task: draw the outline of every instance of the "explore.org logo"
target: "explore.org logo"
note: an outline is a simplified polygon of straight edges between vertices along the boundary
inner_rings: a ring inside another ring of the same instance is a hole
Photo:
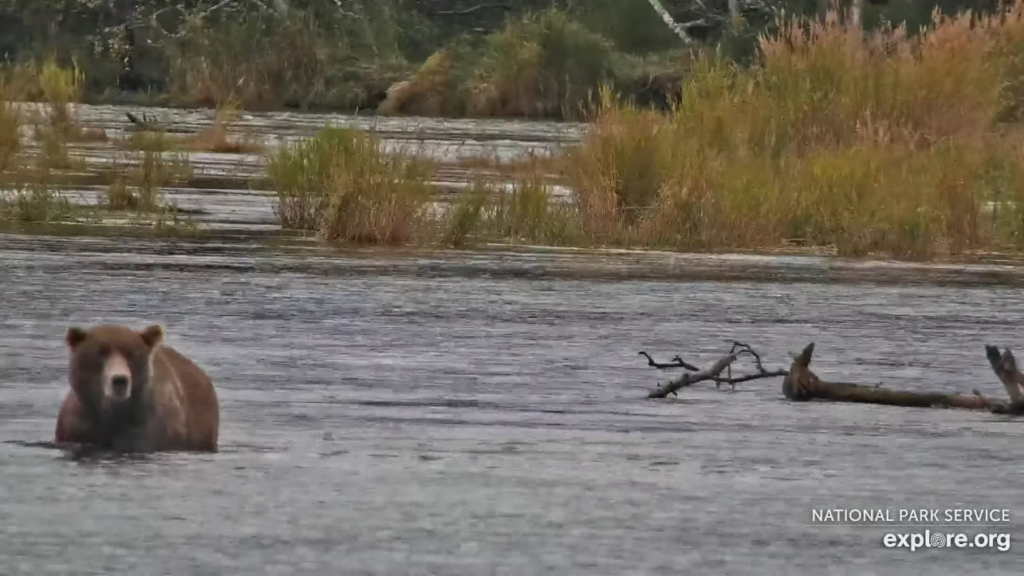
[[[886,533],[882,540],[884,546],[888,548],[909,548],[911,552],[923,548],[993,548],[1001,552],[1009,552],[1011,539],[1009,533],[979,533],[973,536],[963,533],[949,533],[935,532],[927,529],[920,533]]]

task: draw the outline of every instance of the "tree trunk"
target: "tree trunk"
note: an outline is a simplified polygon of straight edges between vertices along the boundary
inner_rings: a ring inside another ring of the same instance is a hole
[[[648,0],[650,4],[669,28],[685,43],[694,43],[693,39],[672,17],[659,0]],[[729,0],[731,5],[735,0]]]
[[[817,399],[842,402],[861,403],[909,407],[940,407],[970,409],[993,409],[997,404],[977,394],[972,395],[925,392],[898,391],[871,386],[826,382],[821,380],[809,369],[814,347],[812,342],[796,357],[783,383],[783,394],[792,401],[807,401]]]
[[[141,79],[135,69],[136,36],[135,31],[135,0],[119,0],[115,6],[117,20],[124,26],[124,43],[125,47],[122,59],[123,68],[118,77],[118,88],[128,91],[141,90]]]
[[[859,29],[863,27],[862,26],[863,0],[850,0],[849,21],[850,25]]]

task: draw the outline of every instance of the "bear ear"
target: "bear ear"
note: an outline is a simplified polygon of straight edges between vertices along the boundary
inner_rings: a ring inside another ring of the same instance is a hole
[[[87,338],[87,332],[79,326],[72,326],[67,331],[65,337],[65,342],[69,349],[73,351]]]
[[[164,332],[161,326],[157,325],[150,325],[140,332],[140,336],[145,344],[151,349],[154,349],[163,342]]]

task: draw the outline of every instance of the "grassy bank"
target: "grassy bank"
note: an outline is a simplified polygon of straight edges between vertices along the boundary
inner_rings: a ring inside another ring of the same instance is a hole
[[[159,133],[134,136],[113,143],[102,130],[85,129],[80,122],[74,107],[82,97],[83,75],[77,67],[62,67],[52,60],[39,65],[17,66],[0,75],[0,222],[6,226],[69,223],[94,224],[113,219],[133,225],[141,224],[165,231],[183,231],[191,228],[186,218],[164,200],[164,187],[189,177],[191,170],[187,156],[175,151],[169,140]],[[73,146],[103,142],[122,150],[102,171],[87,166],[82,156],[72,153]],[[96,181],[98,175],[105,185],[97,203],[78,203],[69,193],[82,180]],[[193,145],[222,146],[229,142],[223,134],[219,116],[218,121],[191,141]],[[39,102],[38,106],[25,105],[31,94]]]
[[[787,246],[822,247],[846,255],[879,255],[914,258],[1024,249],[1024,127],[1021,109],[1024,84],[1024,0],[1003,16],[935,15],[926,31],[911,35],[902,27],[880,27],[868,34],[846,27],[832,15],[825,22],[786,20],[758,40],[758,65],[741,65],[725,55],[698,51],[687,57],[688,77],[679,102],[665,113],[640,107],[615,92],[611,81],[591,96],[593,120],[582,140],[549,158],[527,159],[478,171],[473,183],[453,197],[445,198],[433,181],[441,167],[412,154],[387,153],[373,134],[329,127],[311,139],[264,151],[258,142],[227,136],[237,105],[224,103],[212,126],[198,134],[178,135],[149,130],[108,143],[123,153],[110,168],[102,203],[88,214],[123,213],[156,220],[179,216],[162,198],[163,187],[189,178],[188,152],[195,150],[266,152],[268,181],[277,193],[277,215],[284,228],[311,232],[328,241],[393,245],[413,243],[457,247],[493,242],[573,246],[654,248],[686,251],[769,250]],[[107,137],[80,128],[71,103],[83,96],[81,73],[51,63],[6,76],[2,89],[11,97],[34,91],[45,104],[33,113],[9,103],[0,115],[0,169],[0,218],[16,221],[85,219],[59,192],[59,181],[82,169],[71,144]],[[441,83],[465,97],[485,92],[515,70],[496,64],[490,76],[473,76],[476,84]],[[556,13],[544,13],[546,31],[577,26]],[[39,150],[25,150],[17,132],[33,132]],[[538,100],[500,100],[502,106],[519,107]],[[546,104],[556,108],[570,101],[552,98]],[[587,43],[596,38],[576,27]]]
[[[358,224],[376,217],[372,229],[391,230],[400,223],[401,235],[376,234],[375,241],[424,241],[459,246],[490,240],[586,246],[623,246],[694,250],[765,249],[791,244],[830,247],[845,255],[879,254],[917,259],[980,250],[1024,249],[1024,153],[1019,107],[1024,55],[1024,1],[1004,17],[935,16],[931,30],[911,36],[902,28],[881,28],[865,37],[837,21],[780,23],[777,34],[759,39],[762,65],[749,69],[708,53],[695,57],[681,103],[666,114],[638,108],[602,92],[593,124],[581,143],[544,164],[555,165],[571,192],[567,202],[555,197],[540,172],[521,165],[509,189],[481,181],[448,206],[432,207],[422,189],[430,174],[394,157],[386,159],[370,135],[328,130],[307,147],[282,151],[271,174],[281,192],[282,214],[300,188],[309,218],[284,220],[285,225],[317,231],[328,238],[369,239],[363,232],[338,233],[337,206],[359,207],[344,210]],[[348,223],[342,229],[362,230],[363,225]],[[279,167],[289,165],[287,178]]]
[[[691,52],[719,54],[738,63],[752,61],[756,34],[774,30],[768,7],[750,4],[736,20],[727,14],[727,2],[699,3],[668,0],[661,2],[679,22],[685,22],[689,42],[684,42],[660,19],[647,0],[519,0],[468,7],[457,1],[418,2],[414,0],[291,0],[284,11],[274,2],[195,2],[100,3],[81,0],[39,0],[0,5],[0,44],[11,63],[39,63],[54,57],[67,68],[74,62],[83,74],[82,97],[91,102],[143,102],[157,105],[219,107],[232,100],[249,111],[287,108],[380,111],[384,113],[484,117],[579,118],[593,111],[594,95],[604,83],[643,106],[666,107],[692,69]],[[990,9],[992,3],[979,0],[891,0],[884,6],[868,5],[865,23],[918,21],[934,7]],[[812,15],[819,3],[802,0],[781,0],[770,4],[792,16]],[[123,14],[115,4],[134,6]]]

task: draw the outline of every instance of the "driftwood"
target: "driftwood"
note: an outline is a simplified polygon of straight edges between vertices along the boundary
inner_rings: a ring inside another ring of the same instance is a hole
[[[815,343],[808,344],[799,354],[795,354],[789,370],[766,370],[758,353],[749,345],[734,341],[731,351],[706,368],[701,369],[677,356],[669,363],[658,363],[644,351],[638,352],[647,358],[649,366],[662,370],[676,368],[686,370],[682,375],[658,387],[648,394],[648,398],[666,398],[669,394],[677,396],[680,389],[705,381],[714,381],[716,388],[729,383],[734,389],[736,384],[764,378],[783,377],[782,390],[785,397],[791,401],[800,402],[819,400],[924,408],[937,407],[989,410],[998,414],[1024,415],[1024,374],[1017,366],[1015,358],[1008,348],[1002,354],[996,346],[985,345],[986,355],[994,372],[1007,391],[1010,401],[1006,403],[984,397],[975,389],[972,394],[900,391],[884,388],[880,385],[865,385],[822,381],[810,368]],[[752,356],[757,372],[736,377],[732,377],[732,365],[742,355]]]
[[[794,356],[794,361],[783,383],[783,393],[788,400],[801,402],[817,399],[845,402],[864,403],[909,407],[942,407],[972,409],[992,409],[996,404],[977,393],[971,395],[930,392],[919,392],[899,391],[873,386],[828,382],[820,380],[809,368],[815,346],[812,342],[799,354]]]
[[[678,356],[674,357],[672,363],[657,363],[650,355],[643,351],[638,352],[647,358],[649,366],[659,369],[682,368],[688,371],[679,377],[668,382],[649,393],[648,398],[664,398],[671,394],[678,397],[678,390],[696,383],[706,381],[714,381],[717,389],[723,384],[728,384],[734,389],[736,384],[763,378],[783,376],[788,372],[784,370],[768,371],[763,367],[760,356],[753,348],[741,342],[733,341],[733,346],[729,353],[704,370],[684,361]],[[731,376],[731,366],[741,355],[749,355],[755,359],[757,373],[735,377]],[[722,371],[729,371],[726,377],[721,376]]]
[[[1005,388],[1010,399],[1009,404],[1000,404],[993,407],[993,412],[1003,414],[1024,415],[1024,376],[1017,366],[1015,358],[1008,347],[1001,355],[997,346],[985,345],[986,355],[995,374]]]

